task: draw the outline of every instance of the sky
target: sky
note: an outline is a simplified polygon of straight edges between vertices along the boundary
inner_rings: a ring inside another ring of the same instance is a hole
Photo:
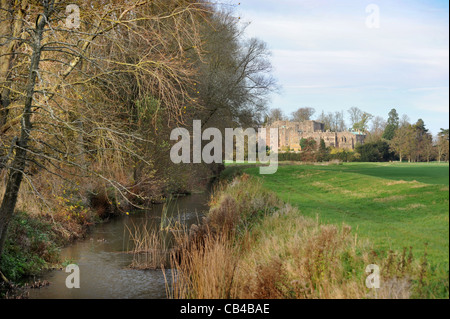
[[[400,115],[407,114],[413,123],[421,117],[434,135],[449,124],[449,2],[440,0],[245,0],[232,1],[236,6],[235,12],[241,17],[242,23],[251,22],[246,31],[248,37],[256,37],[266,42],[271,51],[275,77],[281,87],[281,92],[272,94],[270,108],[281,108],[287,116],[300,107],[314,107],[319,115],[321,111],[330,112],[345,110],[355,106],[376,116],[387,118],[390,110],[395,107]]]

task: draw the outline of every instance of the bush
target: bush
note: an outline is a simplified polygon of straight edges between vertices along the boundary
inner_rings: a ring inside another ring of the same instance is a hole
[[[360,155],[360,162],[386,162],[390,161],[395,160],[395,153],[391,152],[389,144],[385,141],[378,141],[376,142],[363,144],[357,146],[356,150]]]
[[[0,266],[4,274],[9,280],[16,281],[25,276],[36,275],[46,267],[47,263],[53,263],[58,261],[59,250],[56,244],[58,241],[55,234],[51,229],[51,224],[43,220],[30,217],[27,213],[17,212],[13,217],[10,223]]]
[[[298,162],[302,161],[302,154],[300,153],[281,153],[279,154],[278,155],[278,160],[281,161],[298,161]]]
[[[335,149],[330,152],[328,159],[330,161],[334,160],[338,160],[342,162],[355,162],[359,160],[358,154],[352,151],[337,149]]]

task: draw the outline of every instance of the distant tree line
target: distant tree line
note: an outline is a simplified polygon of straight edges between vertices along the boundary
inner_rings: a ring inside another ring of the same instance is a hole
[[[322,140],[319,146],[313,139],[300,141],[303,152],[297,155],[289,154],[280,154],[282,160],[316,160],[320,161],[336,159],[347,161],[376,162],[399,161],[418,162],[449,161],[449,129],[441,129],[437,136],[432,136],[422,119],[412,124],[406,114],[400,117],[396,109],[390,110],[387,120],[379,116],[374,116],[355,107],[351,107],[347,112],[350,122],[348,126],[345,120],[345,111],[326,113],[322,111],[315,120],[324,123],[326,131],[339,132],[351,130],[361,132],[367,135],[365,144],[357,146],[355,151],[347,150],[340,150],[322,147]],[[266,116],[265,122],[269,124],[281,120],[287,120],[301,122],[313,119],[316,109],[305,107],[293,112],[290,117],[286,116],[281,109],[272,109]]]

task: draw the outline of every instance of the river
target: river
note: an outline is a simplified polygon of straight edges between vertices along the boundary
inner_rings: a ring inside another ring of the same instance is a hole
[[[161,299],[166,298],[165,278],[161,270],[136,270],[128,268],[134,256],[125,253],[130,246],[127,226],[140,225],[149,222],[157,227],[160,223],[163,205],[156,205],[148,211],[115,218],[108,222],[95,226],[86,239],[78,241],[61,251],[61,258],[79,266],[80,274],[80,288],[67,289],[66,284],[66,278],[71,274],[61,270],[52,270],[35,279],[50,282],[49,286],[38,289],[29,289],[29,295],[30,299]],[[167,217],[181,218],[186,224],[196,223],[198,219],[207,210],[208,192],[201,194],[195,194],[174,200],[169,206]],[[170,279],[170,269],[166,273]]]

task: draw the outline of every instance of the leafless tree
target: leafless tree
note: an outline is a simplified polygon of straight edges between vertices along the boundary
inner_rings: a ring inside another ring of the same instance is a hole
[[[218,128],[227,127],[236,125],[245,126],[254,126],[261,121],[262,116],[266,111],[269,94],[277,90],[276,82],[271,74],[272,68],[270,60],[271,54],[264,42],[255,38],[248,39],[243,35],[246,27],[239,23],[239,18],[233,16],[232,11],[228,10],[222,10],[211,17],[210,23],[203,25],[206,53],[201,60],[195,57],[200,71],[197,83],[195,105],[203,107],[191,115],[197,119],[201,119],[204,126],[213,125]]]
[[[372,119],[371,128],[369,132],[369,134],[366,140],[366,142],[375,142],[381,140],[383,135],[385,131],[386,124],[387,124],[383,117],[379,116],[377,116]]]
[[[445,162],[449,160],[449,130],[447,129],[441,129],[441,131],[436,137],[436,145],[438,160],[440,163],[444,158]]]
[[[324,124],[325,128],[326,131],[331,130],[329,131],[336,132],[341,132],[346,131],[346,125],[343,111],[339,111],[332,113],[333,112],[325,113],[323,110],[322,112],[317,119],[320,122]]]
[[[207,3],[188,0],[173,1],[159,0],[69,1],[62,0],[14,1],[2,0],[0,27],[1,35],[0,75],[2,95],[0,130],[2,152],[0,168],[4,170],[5,188],[0,207],[0,258],[5,240],[8,224],[16,206],[19,190],[23,180],[33,187],[33,170],[45,170],[54,176],[70,182],[72,178],[96,178],[108,185],[126,200],[131,196],[140,196],[133,192],[134,187],[118,178],[128,160],[136,159],[151,168],[153,163],[144,157],[140,147],[143,142],[149,142],[140,121],[144,114],[151,117],[151,123],[155,124],[161,116],[171,121],[182,122],[183,105],[192,98],[195,69],[187,58],[187,52],[194,51],[201,57],[202,43],[198,28],[209,12]],[[81,11],[80,26],[68,26],[66,10],[68,4],[77,4]],[[149,97],[158,102],[151,111],[137,107],[137,102]]]
[[[306,121],[311,120],[316,111],[314,108],[306,107],[302,107],[304,108],[300,108],[296,111],[291,114],[292,121],[298,122],[302,122]]]

